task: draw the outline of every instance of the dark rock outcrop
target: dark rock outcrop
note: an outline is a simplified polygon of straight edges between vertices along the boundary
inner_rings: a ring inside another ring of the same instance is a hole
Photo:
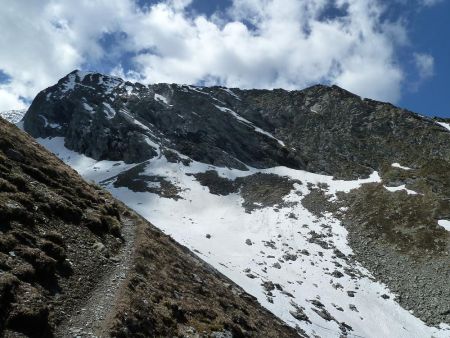
[[[245,169],[246,165],[261,168],[280,165],[348,178],[360,177],[380,168],[383,163],[403,162],[415,167],[431,159],[450,158],[450,133],[433,120],[396,107],[390,104],[363,99],[338,87],[314,86],[300,91],[227,89],[220,87],[198,87],[170,84],[142,85],[99,74],[74,71],[62,79],[55,85],[41,92],[33,102],[24,120],[25,130],[35,137],[64,136],[67,147],[97,159],[123,160],[127,162],[141,162],[157,155],[154,143],[179,151],[195,160],[216,165]]]

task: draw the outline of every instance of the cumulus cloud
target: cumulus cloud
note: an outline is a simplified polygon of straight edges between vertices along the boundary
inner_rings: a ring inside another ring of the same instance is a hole
[[[0,111],[5,111],[15,109],[21,109],[26,108],[26,104],[19,97],[19,96],[12,91],[11,88],[0,86]]]
[[[398,101],[403,73],[395,61],[395,41],[390,33],[394,30],[402,30],[397,24],[381,23],[382,7],[372,1],[339,0],[333,3],[325,0],[307,1],[285,0],[235,0],[228,12],[228,21],[210,19],[200,16],[192,18],[168,4],[161,4],[140,15],[140,19],[126,27],[136,48],[152,49],[155,53],[141,53],[132,58],[137,70],[146,82],[175,82],[217,84],[248,88],[268,88],[281,87],[289,89],[300,88],[320,82],[335,83],[363,96],[392,101]],[[339,15],[324,17],[330,10],[330,5],[339,11]]]
[[[211,85],[218,84],[232,87],[297,89],[317,83],[334,83],[365,97],[396,102],[400,98],[404,73],[396,58],[397,49],[407,40],[406,28],[400,21],[390,22],[382,18],[386,9],[376,0],[234,0],[226,10],[208,17],[189,10],[195,5],[195,0],[167,0],[142,8],[133,0],[82,0],[75,2],[71,0],[30,2],[25,0],[4,0],[0,14],[0,48],[0,70],[10,77],[10,84],[0,89],[5,102],[2,106],[21,104],[20,96],[30,100],[40,90],[50,85],[75,68],[111,66],[106,70],[115,74],[145,82],[170,82]],[[105,44],[105,37],[112,40]],[[119,33],[120,41],[114,36]]]

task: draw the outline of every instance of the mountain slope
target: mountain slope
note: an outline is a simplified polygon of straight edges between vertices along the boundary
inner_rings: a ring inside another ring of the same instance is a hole
[[[120,337],[135,336],[169,336],[192,337],[196,336],[297,337],[298,333],[284,325],[232,282],[162,233],[97,186],[85,182],[71,169],[36,143],[32,138],[0,118],[0,335],[7,337],[29,337],[110,336]]]
[[[442,123],[394,107],[388,104],[362,99],[337,87],[316,86],[300,91],[274,91],[195,87],[163,84],[146,86],[94,73],[84,73],[75,71],[38,95],[25,116],[23,127],[84,177],[105,186],[111,193],[186,246],[256,297],[266,307],[293,327],[300,326],[306,334],[333,337],[342,335],[411,337],[447,336],[450,322],[450,299],[448,258],[450,237],[445,227],[450,218],[449,192],[450,172],[450,134]]]

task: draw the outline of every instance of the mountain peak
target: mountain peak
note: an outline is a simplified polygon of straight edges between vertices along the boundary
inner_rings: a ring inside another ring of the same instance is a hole
[[[73,71],[54,86],[40,93],[33,102],[25,119],[25,129],[35,137],[66,136],[67,146],[73,150],[82,151],[97,159],[121,159],[127,161],[142,161],[157,155],[152,142],[163,143],[166,148],[176,150],[197,160],[243,169],[250,167],[261,168],[280,165],[343,177],[356,177],[370,174],[371,170],[379,168],[381,161],[395,161],[401,159],[418,163],[427,157],[410,155],[417,152],[412,145],[409,152],[396,150],[392,142],[400,136],[408,138],[409,129],[417,129],[427,138],[434,138],[437,145],[441,145],[439,155],[449,151],[443,134],[435,134],[433,129],[441,127],[432,120],[424,120],[427,128],[420,128],[417,115],[388,104],[370,100],[365,100],[339,87],[318,85],[299,91],[267,90],[244,90],[219,87],[202,87],[162,84],[144,85],[93,72]],[[106,138],[101,149],[93,139],[100,136]],[[429,145],[424,149],[431,156],[437,152]],[[382,148],[378,144],[380,138],[386,141]],[[130,136],[127,138],[117,137],[117,133]],[[358,136],[368,132],[368,138]],[[133,146],[128,142],[133,138]]]

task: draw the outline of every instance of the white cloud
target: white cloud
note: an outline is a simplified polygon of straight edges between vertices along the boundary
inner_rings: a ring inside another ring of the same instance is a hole
[[[18,95],[13,92],[11,92],[10,88],[5,88],[2,86],[0,86],[0,111],[5,111],[13,109],[22,109],[26,107],[25,103],[21,100],[20,100]]]
[[[418,73],[420,80],[424,80],[429,78],[433,76],[434,74],[434,59],[432,55],[423,53],[414,53],[414,61],[416,66],[418,70]]]
[[[340,0],[335,3],[344,15],[325,20],[321,19],[331,2],[324,0],[309,1],[285,0],[235,0],[229,11],[230,18],[226,22],[202,17],[190,18],[184,13],[167,4],[153,7],[150,11],[141,14],[140,20],[133,22],[127,29],[133,37],[134,47],[156,49],[157,53],[137,55],[134,59],[137,68],[147,82],[218,82],[226,86],[266,88],[281,87],[290,89],[303,87],[320,82],[336,83],[363,96],[392,101],[399,100],[403,74],[395,59],[396,43],[403,43],[405,34],[400,23],[381,23],[383,8],[373,1],[357,0]],[[403,39],[393,40],[394,32]]]
[[[114,18],[122,19],[119,13],[127,13],[127,8],[122,1],[118,0],[89,1],[85,0],[77,2],[67,0],[58,2],[49,1],[4,0],[0,13],[0,69],[11,78],[8,88],[3,90],[8,91],[10,95],[16,95],[17,100],[8,102],[19,102],[18,95],[31,100],[39,91],[54,83],[60,78],[81,65],[88,60],[100,59],[103,55],[103,51],[97,41],[101,34],[119,26]],[[17,108],[15,105],[9,108]]]
[[[136,55],[130,60],[134,69],[125,73],[119,61],[113,68],[114,73],[149,82],[166,82],[220,84],[232,87],[259,88],[283,87],[289,89],[300,88],[320,82],[334,83],[363,96],[396,102],[401,94],[403,69],[396,61],[396,50],[408,40],[403,22],[385,22],[381,18],[385,9],[375,0],[234,0],[231,7],[224,13],[206,17],[188,11],[191,0],[168,0],[141,10],[133,0],[82,0],[75,2],[70,0],[29,2],[25,0],[4,0],[0,14],[0,63],[2,70],[12,78],[10,84],[1,90],[16,97],[17,101],[8,101],[11,105],[20,103],[18,95],[31,99],[40,90],[52,84],[69,72],[86,64],[100,64],[112,55]],[[126,38],[106,51],[99,41],[104,33],[124,32]],[[328,12],[332,4],[341,15],[329,16]]]

